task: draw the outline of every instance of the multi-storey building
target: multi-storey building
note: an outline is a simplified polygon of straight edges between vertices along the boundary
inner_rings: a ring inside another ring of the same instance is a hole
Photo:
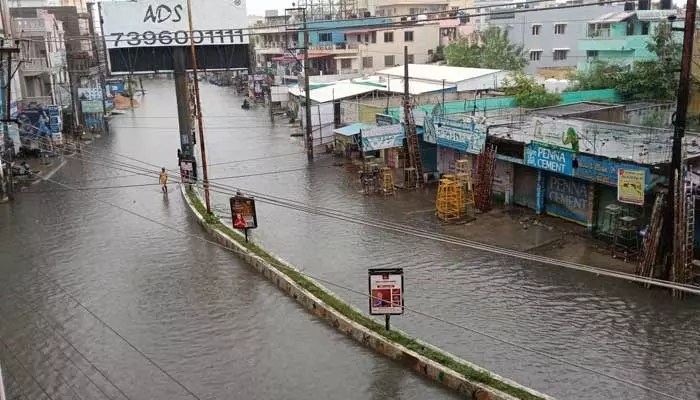
[[[375,10],[376,16],[383,17],[391,17],[413,15],[418,15],[428,13],[437,13],[443,11],[448,11],[449,7],[449,0],[374,0],[375,4]]]
[[[337,63],[337,69],[343,73],[351,73],[370,74],[376,71],[397,65],[404,64],[404,46],[408,46],[408,64],[423,64],[431,62],[436,49],[441,43],[441,24],[437,21],[426,21],[424,22],[408,23],[404,26],[389,29],[383,28],[356,30],[344,32],[348,40],[347,44],[349,48],[357,49],[357,53],[344,57],[336,57]]]
[[[535,12],[525,12],[499,13],[491,16],[486,22],[491,25],[495,25],[508,30],[511,42],[523,44],[529,63],[525,70],[529,74],[535,74],[538,68],[565,67],[573,68],[587,57],[586,49],[580,48],[580,40],[585,39],[588,33],[590,20],[607,13],[618,13],[623,11],[623,5],[592,5],[586,7],[574,8],[542,8]],[[503,11],[508,9],[499,9]]]
[[[69,80],[66,62],[65,35],[62,22],[56,19],[54,15],[44,10],[37,9],[35,18],[13,18],[13,27],[15,38],[20,41],[20,73],[23,103],[28,106],[33,105],[44,106],[54,104],[60,104],[66,101],[70,104],[70,91],[65,88]]]
[[[586,35],[578,40],[578,49],[586,55],[578,64],[578,70],[586,70],[592,62],[598,60],[623,65],[631,66],[635,60],[647,60],[656,58],[656,55],[650,52],[647,47],[649,39],[655,32],[660,22],[668,19],[671,15],[676,16],[677,10],[638,10],[602,14],[586,22],[587,30]],[[681,27],[684,21],[675,21],[673,27]],[[678,31],[678,41],[682,40],[682,33]]]

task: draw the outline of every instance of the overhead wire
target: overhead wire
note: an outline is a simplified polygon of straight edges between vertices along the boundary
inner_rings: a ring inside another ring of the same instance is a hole
[[[513,257],[521,259],[593,273],[599,275],[618,278],[630,281],[683,291],[687,293],[700,294],[700,290],[697,286],[680,284],[653,278],[642,277],[632,274],[604,269],[576,263],[564,261],[509,249],[429,231],[419,230],[413,227],[388,221],[365,221],[365,217],[332,209],[314,206],[277,196],[261,193],[244,188],[220,184],[214,181],[209,183],[209,190],[214,192],[218,190],[229,191],[243,191],[255,196],[262,202],[266,202],[281,207],[342,220],[356,224],[368,225],[381,229],[446,243]],[[145,176],[157,177],[157,173],[151,168],[129,166],[142,172]],[[138,161],[148,166],[160,168],[154,164],[143,161]],[[87,161],[99,164],[97,161]]]
[[[680,400],[680,398],[634,382],[572,362],[542,351],[523,346],[509,340],[502,339],[496,336],[452,322],[446,320],[435,316],[431,314],[419,311],[405,306],[404,309],[422,316],[460,328],[476,334],[482,335],[491,339],[550,359],[556,361],[596,374],[618,382],[627,384],[669,398]],[[229,251],[231,251],[223,245],[214,241],[198,235],[192,234],[181,229],[174,227],[133,211],[101,199],[96,199],[99,201],[115,207],[130,214],[141,218],[166,228],[215,245]],[[321,278],[315,276],[303,271],[296,271],[300,274],[309,278],[362,295],[362,296],[372,298],[372,296],[355,290],[343,285]],[[49,181],[65,187],[69,188],[71,187],[60,182],[49,178]],[[47,277],[52,283],[62,289],[67,295],[72,296],[67,291],[55,282],[52,281]],[[276,263],[278,267],[290,268],[288,266]],[[74,299],[79,305],[78,299]]]

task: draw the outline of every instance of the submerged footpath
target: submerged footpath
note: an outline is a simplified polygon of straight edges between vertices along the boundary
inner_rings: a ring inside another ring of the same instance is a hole
[[[181,185],[181,191],[187,204],[199,223],[213,238],[216,242],[237,254],[285,293],[294,299],[312,313],[357,342],[404,365],[417,373],[472,399],[509,400],[517,399],[534,400],[554,400],[552,397],[523,386],[410,336],[398,330],[386,330],[384,325],[337,297],[334,293],[293,266],[277,258],[255,244],[246,241],[241,233],[223,224],[218,216],[207,211],[194,189]]]

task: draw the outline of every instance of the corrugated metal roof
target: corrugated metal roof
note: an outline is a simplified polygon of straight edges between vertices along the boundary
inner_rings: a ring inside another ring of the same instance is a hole
[[[373,76],[362,79],[355,79],[354,82],[361,84],[371,84],[379,87],[379,90],[387,92],[398,93],[403,93],[404,89],[403,78],[385,77],[381,76]],[[409,80],[409,93],[412,95],[419,95],[421,94],[442,91],[443,87],[442,83],[435,83],[413,80]],[[447,83],[443,86],[446,90],[455,88],[454,84]]]
[[[361,123],[355,123],[353,124],[333,130],[335,131],[333,132],[344,136],[351,136],[359,134],[361,130],[366,130],[376,128],[376,125]]]
[[[435,82],[441,82],[443,79],[446,83],[455,84],[472,79],[478,78],[487,75],[500,72],[503,70],[458,67],[434,65],[422,64],[409,64],[409,78]],[[404,66],[398,66],[377,72],[378,75],[388,75],[398,77],[404,76]]]
[[[623,21],[636,14],[633,12],[619,11],[621,12],[613,12],[605,14],[593,20],[589,21],[589,23],[614,23]]]
[[[360,95],[377,90],[378,88],[366,85],[356,84],[349,81],[340,81],[335,83],[321,88],[315,89],[310,91],[310,96],[312,101],[320,103],[324,103],[332,101]],[[289,93],[295,96],[304,97],[303,90],[298,86],[289,89]]]

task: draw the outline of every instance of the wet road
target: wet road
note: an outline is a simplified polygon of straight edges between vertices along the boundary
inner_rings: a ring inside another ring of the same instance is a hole
[[[109,202],[192,234],[201,234],[201,228],[194,223],[174,185],[168,199],[154,186],[86,191],[66,191],[54,184],[42,183],[29,189],[39,193],[24,193],[14,205],[0,205],[0,357],[9,399],[43,400],[74,399],[130,399],[161,400],[193,399],[188,390],[201,399],[448,399],[457,397],[342,336],[309,314],[231,254],[211,244],[178,233],[103,203]],[[172,164],[178,139],[172,131],[128,128],[139,125],[156,125],[149,120],[124,116],[115,119],[113,134],[100,138],[82,162],[73,159],[51,179],[75,186],[117,186],[156,181],[135,175],[105,165],[114,155],[105,151],[130,155],[164,165]],[[137,114],[164,115],[172,111],[175,101],[171,93],[155,87]]]
[[[117,386],[132,389],[133,398],[186,398],[184,391],[50,283],[55,281],[202,398],[229,398],[233,391],[241,398],[441,398],[448,394],[347,341],[319,323],[219,248],[170,232],[99,202],[102,198],[192,233],[201,232],[186,215],[179,194],[163,202],[157,187],[25,195],[11,213],[0,207],[0,265],[2,270],[0,335],[19,358],[0,342],[0,355],[20,377],[21,386],[39,390],[21,366],[41,376],[37,380],[50,388],[61,381],[51,369],[56,365],[71,369],[77,386],[91,386],[66,358],[70,358],[102,387],[99,374],[56,334],[62,334]],[[700,397],[700,303],[696,300],[680,302],[623,282],[381,231],[373,228],[259,203],[258,210],[260,228],[253,233],[253,239],[312,275],[364,292],[367,266],[398,266],[406,268],[407,305],[453,324],[410,313],[391,319],[395,326],[516,381],[564,399],[658,399],[664,397],[460,328],[466,327],[686,399]],[[284,122],[271,126],[265,109],[244,112],[231,89],[202,84],[211,178],[289,170],[294,171],[218,181],[257,191],[375,218],[389,219],[435,230],[428,213],[414,213],[420,192],[387,198],[361,196],[353,176],[322,157],[308,170],[303,149]],[[150,81],[142,109],[115,119],[111,136],[101,138],[95,146],[173,168],[177,145],[174,90],[170,81]],[[68,180],[101,178],[99,185],[119,185],[144,182],[144,177],[104,178],[128,173],[98,165],[73,161],[54,178]],[[366,299],[337,287],[325,285],[364,310]],[[217,209],[227,210],[227,196],[213,194]],[[229,161],[257,158],[240,164]]]

